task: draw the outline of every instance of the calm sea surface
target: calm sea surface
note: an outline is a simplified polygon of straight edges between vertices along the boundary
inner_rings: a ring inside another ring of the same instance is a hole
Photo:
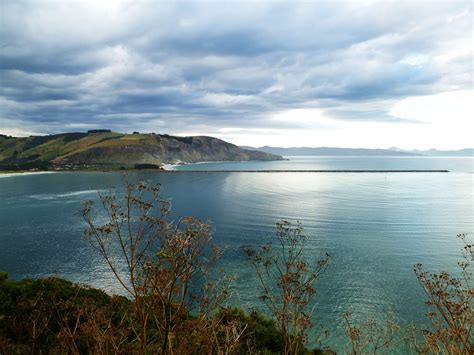
[[[474,231],[474,176],[473,158],[289,157],[289,161],[273,162],[206,163],[175,167],[180,170],[312,169],[449,169],[449,173],[232,173],[223,172],[201,173],[133,173],[133,178],[161,183],[164,196],[172,199],[174,219],[190,214],[214,222],[214,242],[226,249],[221,263],[227,273],[238,275],[236,292],[231,302],[246,308],[260,307],[255,302],[258,292],[252,272],[244,261],[241,249],[243,245],[262,243],[272,238],[278,220],[301,221],[309,237],[308,257],[318,258],[324,251],[333,255],[330,266],[318,284],[316,314],[318,319],[334,335],[328,344],[340,349],[340,321],[342,312],[351,311],[356,319],[375,318],[379,320],[392,318],[403,324],[423,322],[425,310],[423,293],[412,271],[413,264],[423,262],[429,270],[456,270],[461,244],[456,237],[458,233]],[[83,201],[97,198],[97,192],[121,184],[120,173],[60,173],[8,176],[0,174],[0,269],[9,272],[11,278],[40,277],[55,275],[115,292],[120,292],[107,268],[95,252],[82,239],[83,224],[78,213]]]

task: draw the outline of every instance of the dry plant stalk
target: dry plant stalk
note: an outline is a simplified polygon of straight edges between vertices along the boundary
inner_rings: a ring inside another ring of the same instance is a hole
[[[346,352],[354,355],[359,354],[374,354],[386,353],[396,344],[395,339],[396,334],[400,331],[400,327],[393,321],[388,321],[383,324],[378,323],[374,320],[370,319],[359,324],[352,323],[350,319],[351,315],[348,311],[342,315],[345,333],[350,343],[349,350]]]
[[[244,249],[247,261],[251,264],[259,280],[262,291],[261,299],[267,306],[276,320],[283,335],[284,354],[299,354],[307,340],[306,333],[313,325],[311,318],[314,310],[309,304],[316,293],[314,285],[323,271],[327,268],[329,261],[328,253],[320,260],[314,263],[307,262],[303,256],[307,238],[300,223],[293,225],[287,221],[277,223],[276,235],[278,242],[277,247],[273,248],[272,244],[263,245],[258,251],[249,246]]]
[[[46,304],[42,293],[40,292],[34,299],[29,301],[25,302],[27,304],[19,304],[19,307],[24,309],[28,311],[27,320],[18,319],[14,318],[13,322],[19,322],[26,321],[24,322],[31,325],[28,329],[28,333],[30,340],[30,345],[32,354],[37,351],[36,346],[37,341],[44,333],[48,331],[48,327],[53,315],[50,305]]]
[[[427,315],[431,323],[431,329],[423,330],[424,343],[417,347],[421,353],[474,354],[474,336],[473,332],[474,318],[473,300],[474,296],[474,289],[471,280],[472,276],[471,267],[474,260],[474,252],[473,245],[468,242],[466,234],[457,235],[464,244],[462,259],[458,264],[460,268],[460,277],[453,276],[447,272],[429,273],[423,270],[422,264],[415,264],[414,271],[420,284],[428,297],[426,304],[430,310]]]
[[[133,184],[126,182],[126,191],[122,200],[111,192],[107,195],[100,195],[101,206],[106,213],[106,223],[98,224],[93,214],[93,201],[88,201],[82,211],[82,215],[88,226],[85,235],[90,244],[99,251],[118,281],[133,300],[134,314],[138,322],[129,322],[139,344],[140,353],[151,351],[164,353],[176,353],[174,347],[183,347],[190,331],[196,332],[208,330],[210,313],[217,309],[229,293],[229,288],[232,278],[223,278],[216,282],[208,281],[209,268],[220,256],[222,251],[217,247],[208,248],[211,237],[210,226],[192,217],[185,217],[176,224],[169,221],[170,202],[160,197],[160,186],[149,186],[144,183]],[[192,322],[192,329],[183,329],[191,312],[197,313]]]

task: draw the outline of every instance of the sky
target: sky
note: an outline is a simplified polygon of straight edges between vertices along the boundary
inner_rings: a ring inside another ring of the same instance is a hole
[[[211,135],[239,145],[254,146],[321,146],[375,148],[399,147],[405,149],[458,149],[474,146],[473,43],[474,30],[473,3],[469,1],[241,1],[86,1],[15,1],[1,0],[0,5],[0,133],[17,136],[79,131],[106,128],[121,132],[139,131],[185,135]]]

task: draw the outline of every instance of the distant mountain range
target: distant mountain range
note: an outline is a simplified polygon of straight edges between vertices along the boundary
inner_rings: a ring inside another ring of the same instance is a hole
[[[474,148],[469,148],[458,150],[448,150],[446,151],[433,149],[427,150],[404,150],[394,147],[387,149],[346,148],[326,147],[292,147],[288,148],[264,146],[258,148],[247,146],[241,146],[242,149],[252,150],[285,156],[466,156],[470,157],[474,156]]]
[[[408,152],[415,155],[428,156],[458,156],[473,157],[474,155],[474,148],[468,148],[457,150],[438,150],[434,149],[426,150],[404,150],[394,147],[392,147],[388,150],[395,151],[404,152]]]
[[[43,136],[15,137],[0,135],[0,170],[39,169],[52,168],[56,169],[135,168],[157,168],[166,163],[191,163],[203,161],[236,161],[259,160],[282,160],[281,156],[254,150],[246,150],[237,146],[216,138],[204,136],[180,137],[163,134],[141,134],[137,132],[133,134],[127,134],[112,132],[108,130],[93,130],[86,133],[67,133]]]

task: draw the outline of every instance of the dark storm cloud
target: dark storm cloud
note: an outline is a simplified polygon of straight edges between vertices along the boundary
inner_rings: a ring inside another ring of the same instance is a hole
[[[318,108],[334,119],[355,121],[408,122],[388,114],[390,105],[394,100],[416,95],[427,95],[449,90],[469,89],[472,54],[459,51],[470,44],[472,9],[468,2],[425,3],[391,2],[369,4],[321,1],[309,3],[279,2],[229,2],[223,3],[179,2],[142,2],[117,5],[88,2],[5,2],[1,3],[0,44],[0,128],[46,133],[101,126],[124,131],[139,129],[173,132],[204,132],[221,128],[302,128],[299,122],[279,122],[277,127],[272,119],[274,113],[297,108]]]

